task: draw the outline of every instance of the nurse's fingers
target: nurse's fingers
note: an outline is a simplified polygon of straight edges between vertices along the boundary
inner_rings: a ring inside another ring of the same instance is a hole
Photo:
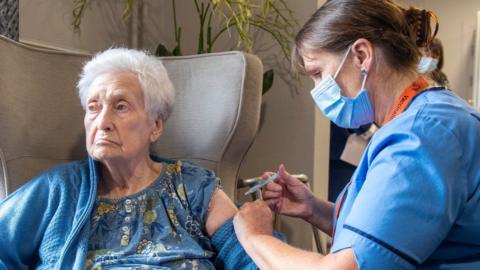
[[[278,211],[279,207],[280,199],[267,199],[269,200],[265,200],[265,202],[269,207],[272,211]]]
[[[303,183],[298,179],[289,174],[286,170],[284,165],[282,163],[279,167],[279,179],[278,183],[284,184],[285,186],[290,187],[299,186],[303,186]]]
[[[263,193],[263,197],[265,200],[268,199],[273,199],[280,198],[282,196],[282,192],[273,191],[265,190]]]
[[[274,174],[274,172],[265,172],[262,174],[262,178],[265,179],[267,179],[268,178]]]
[[[277,183],[273,182],[271,183],[270,183],[265,186],[265,190],[280,192],[284,191],[283,190],[283,189],[282,185],[281,185]]]

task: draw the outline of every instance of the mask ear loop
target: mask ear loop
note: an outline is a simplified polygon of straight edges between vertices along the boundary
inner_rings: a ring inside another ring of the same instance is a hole
[[[341,70],[341,69],[343,66],[347,58],[352,47],[352,45],[350,45],[341,62],[339,67],[336,72],[334,76],[334,79],[336,79]]]
[[[368,74],[367,70],[362,68],[361,70],[361,74],[365,77],[363,77],[363,81],[362,84],[361,89],[365,89],[366,79],[367,81]]]

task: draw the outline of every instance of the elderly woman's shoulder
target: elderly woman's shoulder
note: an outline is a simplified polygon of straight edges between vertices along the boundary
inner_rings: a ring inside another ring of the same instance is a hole
[[[51,175],[49,176],[62,175],[72,175],[72,173],[75,175],[89,173],[90,168],[89,165],[89,161],[87,160],[78,160],[74,161],[57,164],[45,170],[42,174]]]
[[[44,171],[32,180],[43,181],[47,181],[51,184],[69,185],[73,184],[77,184],[84,179],[88,179],[92,175],[91,172],[88,160],[79,160],[66,163],[59,164],[52,167]]]
[[[166,167],[165,171],[168,176],[167,179],[171,179],[175,188],[175,194],[177,194],[181,200],[185,200],[195,215],[201,220],[201,224],[205,224],[206,220],[206,215],[209,208],[210,201],[215,191],[222,188],[220,180],[211,169],[199,165],[187,160],[171,160],[170,162],[166,162]]]
[[[95,174],[90,174],[89,163],[86,159],[83,161],[75,161],[56,165],[42,172],[30,180],[25,184],[10,194],[7,199],[29,196],[48,196],[48,194],[55,194],[59,195],[64,193],[77,194],[80,189],[88,189],[91,185],[92,181],[89,181],[90,177]]]
[[[174,169],[176,172],[181,173],[184,177],[187,176],[192,176],[197,177],[201,176],[209,178],[215,178],[215,174],[212,170],[197,164],[191,161],[187,160],[176,160],[174,164],[170,164],[170,170]]]

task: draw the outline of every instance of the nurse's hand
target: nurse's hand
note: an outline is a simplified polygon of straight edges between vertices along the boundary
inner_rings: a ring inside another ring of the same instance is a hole
[[[279,177],[276,181],[271,183],[266,186],[263,193],[263,197],[265,201],[272,210],[280,214],[308,219],[313,215],[313,206],[315,199],[313,194],[304,183],[290,175],[286,170],[282,163],[279,167]],[[264,178],[268,178],[272,173],[268,172],[263,175]]]
[[[235,216],[233,221],[234,225],[235,231],[240,242],[243,244],[246,242],[247,238],[252,236],[259,235],[272,235],[273,231],[273,216],[271,211],[265,202],[261,200],[257,200],[257,201],[245,203],[240,209]]]

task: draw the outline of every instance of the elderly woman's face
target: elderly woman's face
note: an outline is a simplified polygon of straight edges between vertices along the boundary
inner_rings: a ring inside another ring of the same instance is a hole
[[[149,153],[149,147],[151,143],[157,140],[161,133],[162,129],[162,125],[161,120],[153,121],[149,120],[149,115],[145,108],[143,91],[136,75],[128,72],[116,72],[102,75],[96,78],[90,87],[87,99],[86,113],[84,121],[86,133],[87,152],[96,160],[103,161],[109,161],[142,158]]]

